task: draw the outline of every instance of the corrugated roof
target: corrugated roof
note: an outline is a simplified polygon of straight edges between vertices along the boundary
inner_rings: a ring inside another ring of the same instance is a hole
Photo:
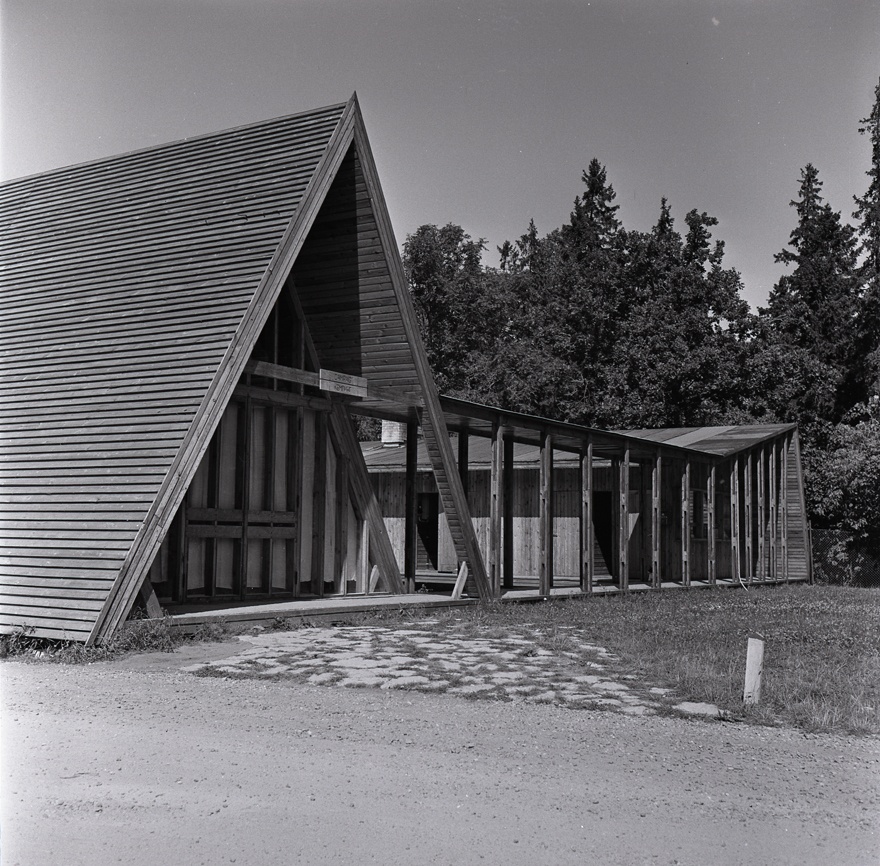
[[[680,447],[684,447],[711,455],[726,457],[740,452],[795,428],[794,424],[762,424],[760,425],[714,426],[681,428],[620,430],[614,432],[628,436]]]
[[[1,501],[0,624],[8,626],[42,616],[42,634],[79,636],[90,631],[202,406],[344,114],[347,105],[339,105],[12,181],[0,186],[0,236],[3,348],[0,352],[0,464],[4,486]]]

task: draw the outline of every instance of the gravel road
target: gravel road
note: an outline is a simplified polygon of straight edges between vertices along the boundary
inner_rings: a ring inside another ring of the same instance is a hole
[[[0,842],[3,866],[254,864],[524,864],[626,864],[798,864],[854,866],[880,863],[880,741],[750,727],[726,722],[629,715],[535,703],[476,700],[459,695],[194,676],[180,668],[229,656],[237,647],[203,644],[166,654],[149,654],[84,667],[7,662],[2,665],[2,798],[0,802]]]

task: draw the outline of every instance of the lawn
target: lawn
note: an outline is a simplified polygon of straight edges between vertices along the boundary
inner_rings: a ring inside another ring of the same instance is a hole
[[[873,590],[798,585],[789,587],[651,593],[554,601],[543,604],[502,604],[446,611],[435,621],[439,631],[449,619],[470,622],[474,634],[502,633],[506,627],[530,623],[543,633],[542,641],[552,648],[563,649],[573,626],[591,641],[603,645],[620,657],[633,675],[671,687],[685,699],[714,703],[737,718],[758,723],[787,723],[806,730],[867,734],[880,734],[880,592]],[[757,633],[765,639],[764,672],[761,704],[753,708],[742,705],[747,637]]]

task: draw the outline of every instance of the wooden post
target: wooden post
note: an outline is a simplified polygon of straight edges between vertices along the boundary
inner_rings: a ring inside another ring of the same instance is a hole
[[[707,504],[708,564],[708,582],[713,586],[716,582],[717,577],[716,534],[716,467],[714,463],[710,466],[707,490]]]
[[[456,580],[451,597],[454,600],[459,600],[462,596],[465,587],[467,582],[468,572],[467,562],[463,561],[460,565]]]
[[[765,501],[766,497],[765,481],[766,469],[766,446],[761,446],[758,456],[757,475],[757,561],[756,578],[762,582],[766,577],[766,549],[765,545],[766,515]]]
[[[466,497],[468,496],[469,490],[468,466],[469,462],[469,435],[466,429],[461,429],[458,433],[458,471],[462,486]]]
[[[328,425],[325,413],[320,412],[315,415],[314,436],[314,445],[315,449],[312,506],[312,568],[311,579],[313,594],[323,596],[324,576],[324,538],[326,511],[326,490],[328,431]]]
[[[652,586],[656,589],[661,589],[661,544],[662,516],[661,512],[662,502],[661,474],[662,470],[662,457],[659,451],[654,454],[652,466],[652,507],[651,554]]]
[[[739,458],[735,456],[731,458],[729,490],[730,495],[731,567],[731,578],[736,581],[741,580],[742,575],[740,557],[740,519],[739,496]]]
[[[692,521],[690,503],[691,471],[691,462],[688,456],[684,462],[681,478],[681,546],[682,584],[686,587],[690,586],[691,576],[691,527]]]
[[[743,700],[744,704],[759,704],[761,693],[761,682],[763,669],[764,641],[760,635],[750,635],[747,644],[747,653]]]
[[[417,498],[418,424],[414,420],[407,423],[406,444],[406,465],[404,565],[404,574],[407,594],[415,592],[415,586],[417,563]]]
[[[768,578],[775,581],[777,577],[776,545],[777,537],[778,505],[778,490],[776,474],[776,443],[771,441],[769,457],[769,488],[770,507],[769,519],[770,523],[769,530],[769,563]]]
[[[240,499],[242,511],[241,536],[238,553],[238,597],[242,600],[246,598],[247,584],[248,530],[250,506],[250,495],[252,464],[253,414],[253,403],[251,397],[246,397],[239,414],[239,424],[237,432],[237,451],[241,459],[240,470],[241,474],[240,483]]]
[[[369,522],[364,518],[361,528],[361,543],[359,569],[359,574],[360,582],[365,592],[370,593],[370,560],[369,555],[370,533]]]
[[[347,591],[343,569],[348,539],[348,501],[349,479],[349,460],[343,451],[337,458],[336,487],[337,491],[336,502],[336,530],[334,542],[334,580],[338,580],[343,594]]]
[[[160,605],[148,572],[141,585],[139,592],[139,600],[143,605],[149,618],[154,619],[162,618],[162,610]]]
[[[553,581],[553,485],[552,481],[553,467],[552,438],[549,434],[542,432],[540,450],[540,513],[539,517],[540,527],[540,559],[539,590],[541,595],[549,596]]]
[[[583,592],[592,593],[595,567],[594,557],[595,537],[593,518],[593,445],[592,440],[588,438],[585,451],[581,452],[580,458],[581,476],[581,528],[580,537],[581,555],[580,559],[581,567],[581,588]]]
[[[780,489],[781,529],[781,555],[782,575],[784,582],[789,583],[788,540],[788,470],[789,438],[787,434],[781,445],[781,459],[780,474],[781,478]]]
[[[503,438],[503,489],[502,502],[503,524],[503,554],[502,558],[503,580],[503,588],[512,589],[514,585],[514,479],[514,441],[509,435]]]
[[[620,459],[614,455],[611,459],[611,497],[609,521],[611,525],[611,553],[607,565],[614,581],[620,586],[620,559],[619,555],[620,543],[620,507],[619,503],[620,497]]]
[[[493,595],[500,595],[502,581],[501,568],[502,519],[503,509],[503,486],[502,482],[503,470],[504,445],[501,425],[495,424],[493,428],[491,451],[490,484],[490,521],[488,537],[488,561],[489,575],[493,588]]]
[[[628,560],[629,544],[629,486],[630,464],[630,449],[628,445],[624,448],[623,457],[619,464],[619,469],[618,536],[619,586],[622,591],[627,591],[629,587]]]
[[[753,538],[753,486],[752,482],[754,462],[753,457],[753,452],[749,451],[745,462],[744,479],[744,506],[745,540],[745,575],[747,582],[751,585],[754,573]]]

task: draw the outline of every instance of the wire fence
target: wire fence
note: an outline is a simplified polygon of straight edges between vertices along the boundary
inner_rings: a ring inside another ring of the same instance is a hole
[[[851,533],[837,529],[812,529],[812,543],[814,578],[816,582],[837,585],[880,588],[880,560],[862,548]]]

